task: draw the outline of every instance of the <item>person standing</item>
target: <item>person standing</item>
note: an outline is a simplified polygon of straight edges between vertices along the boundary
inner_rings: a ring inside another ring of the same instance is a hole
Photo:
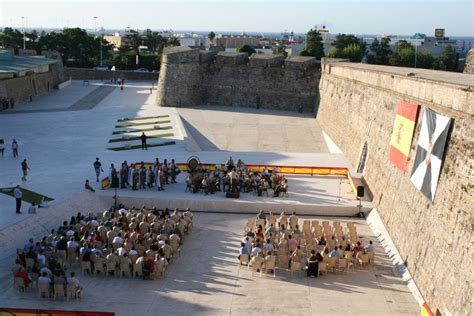
[[[19,185],[17,185],[13,191],[14,196],[16,200],[16,213],[21,213],[21,209],[22,197],[22,192]]]
[[[5,146],[4,144],[4,140],[2,139],[0,139],[0,151],[3,159]]]
[[[18,155],[18,144],[16,140],[17,139],[13,139],[12,144],[13,157],[16,158]]]
[[[96,161],[93,164],[95,170],[96,176],[96,181],[99,182],[99,177],[101,172],[103,172],[103,170],[101,166],[101,164],[98,157],[97,159],[96,157]]]
[[[30,169],[27,163],[27,159],[24,159],[22,163],[21,162],[21,166],[23,174],[22,181],[27,181],[26,177],[28,173],[28,169],[29,171]]]
[[[11,109],[14,109],[15,102],[14,98],[11,98],[10,101],[10,105]]]
[[[147,150],[147,137],[144,132],[143,132],[140,138],[141,138],[142,150]]]

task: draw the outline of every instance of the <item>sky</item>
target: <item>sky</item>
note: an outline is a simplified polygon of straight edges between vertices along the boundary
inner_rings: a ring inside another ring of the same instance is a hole
[[[106,29],[124,29],[128,27],[141,30],[148,28],[155,30],[173,30],[253,32],[276,32],[291,31],[303,33],[316,25],[326,25],[331,33],[376,34],[385,34],[410,35],[416,33],[423,33],[434,36],[434,28],[446,28],[446,36],[474,36],[474,0],[466,1],[449,0],[443,1],[415,0],[367,0],[363,1],[349,0],[297,0],[293,1],[287,0],[216,0],[212,1],[192,0],[181,1],[159,0],[61,0],[44,1],[38,0],[0,0],[0,27],[10,26],[20,28],[22,24],[29,28],[48,28],[79,27],[91,30],[102,27]]]

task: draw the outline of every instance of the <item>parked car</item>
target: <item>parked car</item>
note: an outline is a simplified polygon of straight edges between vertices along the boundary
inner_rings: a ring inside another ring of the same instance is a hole
[[[94,67],[94,70],[103,71],[107,71],[109,70],[107,66],[105,65],[101,65]]]
[[[134,71],[136,72],[149,72],[149,70],[145,68],[139,68]]]

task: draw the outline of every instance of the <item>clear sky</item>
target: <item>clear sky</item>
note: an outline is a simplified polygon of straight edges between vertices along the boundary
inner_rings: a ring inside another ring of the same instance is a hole
[[[265,32],[281,32],[285,30],[299,32],[305,32],[315,25],[325,24],[332,33],[379,34],[399,34],[406,35],[418,33],[433,35],[435,28],[446,28],[446,36],[474,36],[474,0],[465,1],[451,0],[439,1],[417,0],[367,0],[363,1],[345,0],[320,1],[316,0],[245,0],[241,1],[229,0],[199,1],[201,0],[174,1],[148,0],[61,0],[46,1],[36,0],[0,0],[0,26],[22,27],[22,16],[27,27],[79,27],[94,30],[94,16],[97,16],[97,27],[108,29],[122,29],[130,27],[142,30],[146,28],[161,29],[208,31]]]

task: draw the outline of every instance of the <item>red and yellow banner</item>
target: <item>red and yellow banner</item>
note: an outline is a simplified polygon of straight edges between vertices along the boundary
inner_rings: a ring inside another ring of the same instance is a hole
[[[393,164],[403,172],[405,171],[409,155],[415,127],[419,106],[416,104],[412,104],[401,100],[398,106],[390,143],[389,159]]]

